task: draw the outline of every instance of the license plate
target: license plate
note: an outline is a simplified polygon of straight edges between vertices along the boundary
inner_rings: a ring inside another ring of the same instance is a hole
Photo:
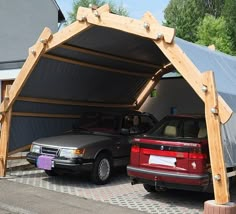
[[[37,167],[41,169],[47,170],[51,170],[52,168],[53,166],[54,168],[54,163],[53,158],[55,157],[42,155],[38,157],[37,162]]]
[[[162,165],[171,166],[175,167],[176,165],[175,166],[176,162],[176,158],[172,157],[166,157],[162,156],[150,155],[149,160],[149,164],[158,164]]]

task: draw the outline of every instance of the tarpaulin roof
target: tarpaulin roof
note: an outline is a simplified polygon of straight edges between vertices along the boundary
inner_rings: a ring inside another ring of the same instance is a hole
[[[214,71],[215,79],[216,83],[217,91],[227,103],[234,112],[236,111],[236,57],[225,54],[216,50],[212,50],[207,47],[188,42],[179,38],[175,38],[175,41],[179,46],[191,60],[196,66],[201,73],[211,70]]]
[[[116,104],[127,104],[132,105],[147,82],[155,73],[158,70],[168,63],[168,60],[151,40],[109,28],[94,26],[69,39],[62,45],[56,47],[48,52],[40,59],[22,90],[19,96],[47,98],[52,99],[75,100],[79,101]]]

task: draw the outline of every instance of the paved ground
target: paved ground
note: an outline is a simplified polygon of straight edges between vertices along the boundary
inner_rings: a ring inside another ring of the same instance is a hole
[[[148,193],[143,189],[142,185],[136,185],[132,186],[124,170],[116,173],[109,184],[102,186],[93,185],[87,178],[86,176],[82,177],[78,176],[70,176],[48,177],[44,172],[44,171],[33,168],[27,168],[23,170],[8,170],[7,179],[9,181],[25,184],[36,187],[40,189],[44,189],[76,196],[79,198],[89,199],[93,201],[102,202],[120,207],[129,208],[128,210],[141,211],[144,213],[177,214],[202,214],[204,201],[213,199],[213,195],[209,194],[183,191],[169,190],[165,192],[152,193]],[[103,213],[109,213],[108,211]]]
[[[69,214],[73,213],[88,214],[108,214],[112,213],[119,214],[134,214],[143,213],[138,211],[122,207],[116,206],[109,204],[83,198],[72,195],[57,192],[31,186],[10,181],[6,179],[0,179],[0,186],[1,190],[0,199],[0,214],[46,214],[50,213],[54,214]]]

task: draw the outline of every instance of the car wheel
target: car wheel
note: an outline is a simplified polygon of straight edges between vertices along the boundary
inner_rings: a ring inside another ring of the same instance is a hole
[[[101,185],[108,183],[109,180],[111,176],[112,166],[111,162],[112,164],[111,158],[109,155],[105,154],[100,154],[96,159],[94,165],[91,177],[93,182],[96,184]]]
[[[146,191],[151,193],[152,192],[156,192],[155,186],[154,186],[147,184],[143,184],[143,186]]]
[[[49,176],[57,176],[59,174],[54,171],[56,170],[45,170],[45,173]]]

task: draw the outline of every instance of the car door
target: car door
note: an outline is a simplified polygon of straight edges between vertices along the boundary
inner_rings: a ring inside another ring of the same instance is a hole
[[[130,141],[132,137],[137,135],[142,134],[148,131],[155,125],[155,121],[150,117],[148,115],[136,114],[127,114],[126,116],[125,114],[121,120],[121,131],[120,138],[119,142],[115,142],[118,149],[117,152],[117,156],[122,157],[128,157],[130,156],[130,152],[131,146]]]

